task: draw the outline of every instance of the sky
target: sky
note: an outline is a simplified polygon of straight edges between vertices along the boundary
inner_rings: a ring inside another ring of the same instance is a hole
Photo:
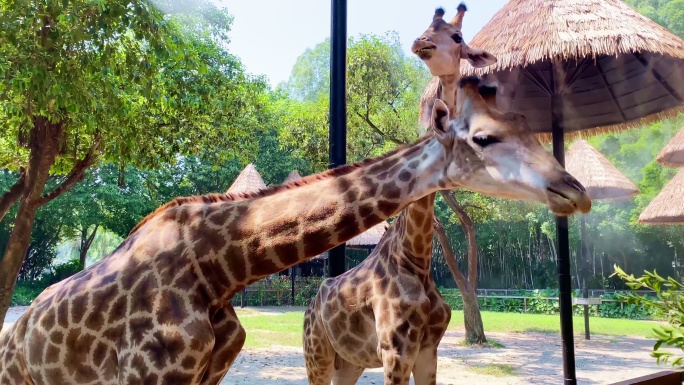
[[[273,87],[287,79],[296,60],[307,48],[311,48],[330,36],[330,0],[220,0],[219,4],[227,8],[234,17],[234,21],[230,35],[229,51],[239,57],[249,73],[265,75]],[[348,20],[347,31],[349,36],[356,36],[360,34],[371,34],[382,35],[389,31],[396,31],[399,35],[402,46],[407,54],[412,55],[410,48],[412,42],[426,30],[430,23],[436,7],[443,6],[446,11],[445,19],[449,20],[455,15],[458,1],[412,0],[348,0]],[[464,17],[463,26],[463,33],[466,43],[474,36],[508,0],[481,0],[477,2],[472,0],[465,3],[469,8]]]

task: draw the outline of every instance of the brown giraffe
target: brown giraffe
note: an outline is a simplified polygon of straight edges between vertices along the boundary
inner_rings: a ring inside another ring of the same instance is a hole
[[[458,7],[456,16],[448,23],[443,18],[445,12],[443,8],[436,9],[431,23],[427,30],[413,43],[412,50],[420,59],[424,61],[433,76],[425,91],[421,100],[420,121],[425,128],[430,124],[430,116],[435,100],[440,99],[448,106],[451,116],[455,116],[455,110],[457,86],[460,76],[460,59],[466,59],[475,67],[485,67],[493,64],[497,61],[496,57],[485,51],[470,47],[465,43],[461,31],[464,14],[468,10],[462,2]]]
[[[303,336],[305,360],[310,385],[354,384],[365,368],[384,367],[384,384],[408,384],[412,372],[416,385],[436,384],[437,348],[450,319],[450,309],[437,290],[430,273],[435,195],[430,194],[408,205],[392,224],[369,257],[360,265],[337,277],[325,280],[305,314]],[[496,181],[465,177],[459,186],[492,196],[544,202],[557,215],[568,215],[575,209],[557,205],[551,200],[540,199],[542,191],[557,190],[548,184],[552,179],[565,186],[574,185],[577,191],[582,190],[578,182],[563,170],[550,153],[545,150],[530,130],[522,114],[502,113],[493,107],[495,88],[480,86],[478,92],[462,85],[473,81],[468,78],[461,80],[457,101],[458,117],[449,121],[449,109],[441,100],[436,100],[431,115],[433,131],[438,132],[442,126],[458,127],[451,138],[458,149],[453,158],[454,171],[469,175],[474,168],[485,167],[490,175],[497,175]],[[538,168],[553,170],[551,174]]]
[[[379,158],[344,166],[282,186],[247,195],[216,194],[175,199],[144,219],[112,254],[85,270],[43,291],[19,320],[0,337],[0,384],[218,384],[232,364],[245,341],[245,333],[230,303],[233,295],[252,282],[311,258],[346,241],[399,212],[410,203],[438,190],[467,186],[490,192],[512,183],[509,194],[545,202],[566,214],[589,211],[591,202],[584,189],[552,158],[542,158],[540,152],[509,145],[506,136],[501,137],[504,143],[488,148],[498,133],[498,126],[483,123],[495,119],[481,114],[467,114],[471,119],[450,121],[440,102],[435,113],[438,118],[432,134]],[[463,79],[464,109],[481,111],[484,101],[478,91],[479,78]],[[519,121],[511,114],[504,116],[511,122]],[[489,158],[491,151],[505,157]],[[463,164],[464,152],[469,154],[467,164]]]

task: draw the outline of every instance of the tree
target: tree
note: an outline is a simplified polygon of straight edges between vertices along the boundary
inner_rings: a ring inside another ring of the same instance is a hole
[[[254,146],[249,139],[260,124],[259,113],[264,101],[265,83],[260,79],[252,79],[245,75],[239,61],[216,42],[215,37],[227,33],[231,20],[227,13],[212,6],[202,7],[194,17],[167,17],[147,2],[139,0],[121,0],[102,3],[79,0],[67,2],[23,1],[0,0],[0,53],[0,119],[4,122],[0,129],[0,163],[21,172],[18,180],[0,197],[0,215],[6,215],[10,207],[19,202],[11,233],[0,264],[0,317],[4,317],[16,279],[30,243],[31,230],[38,210],[74,186],[98,159],[144,167],[156,167],[180,154],[193,154],[205,149],[216,149],[222,158],[246,152]],[[48,179],[58,181],[52,191],[44,192]]]

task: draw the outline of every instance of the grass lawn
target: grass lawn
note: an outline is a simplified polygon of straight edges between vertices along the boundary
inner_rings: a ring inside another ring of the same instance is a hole
[[[293,346],[298,347],[302,346],[303,311],[294,311],[277,314],[262,314],[250,309],[236,309],[242,324],[247,331],[247,339],[244,347],[263,348],[275,345]],[[487,312],[482,312],[483,321],[486,332],[534,332],[559,333],[559,315],[551,315]],[[590,325],[592,334],[649,337],[652,332],[652,328],[655,323],[651,321],[643,321],[590,317]],[[463,311],[453,311],[450,329],[463,329]],[[574,329],[576,333],[582,333],[584,329],[583,317],[574,317]]]

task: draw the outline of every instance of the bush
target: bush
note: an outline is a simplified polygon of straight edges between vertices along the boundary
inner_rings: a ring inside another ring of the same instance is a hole
[[[657,325],[653,328],[657,341],[653,348],[652,356],[656,358],[657,363],[671,361],[671,366],[683,366],[684,356],[678,356],[670,351],[661,350],[662,345],[673,347],[684,352],[684,285],[671,277],[663,278],[653,271],[653,273],[646,271],[644,275],[638,278],[627,274],[617,266],[614,266],[615,272],[612,276],[617,275],[633,290],[644,289],[650,289],[656,292],[656,298],[640,296],[630,292],[620,296],[631,304],[637,304],[651,310],[652,314],[657,314],[663,317],[670,324],[667,326]]]
[[[10,301],[10,306],[29,306],[36,297],[49,285],[41,281],[35,281],[31,282],[25,281],[21,281],[16,284],[12,297]]]

